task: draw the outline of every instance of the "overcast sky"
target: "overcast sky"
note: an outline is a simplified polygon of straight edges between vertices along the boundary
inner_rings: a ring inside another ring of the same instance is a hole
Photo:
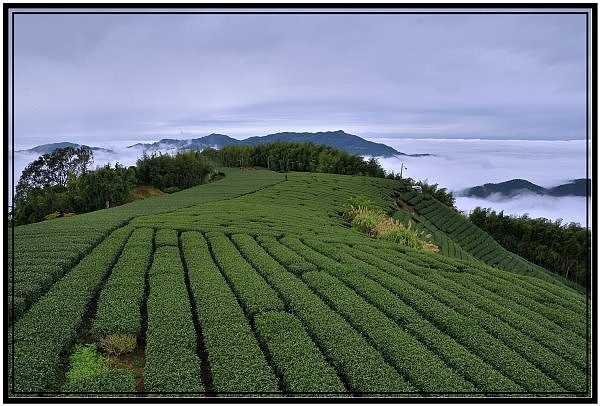
[[[14,79],[15,149],[26,148],[48,142],[69,141],[101,146],[114,140],[152,141],[162,138],[193,138],[216,132],[241,138],[281,131],[321,131],[342,129],[362,137],[414,138],[585,139],[586,101],[586,16],[582,14],[541,14],[433,15],[261,14],[213,15],[18,14],[14,16]]]

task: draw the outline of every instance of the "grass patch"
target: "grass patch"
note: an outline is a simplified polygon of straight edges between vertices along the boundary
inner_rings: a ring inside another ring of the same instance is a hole
[[[428,252],[438,252],[439,248],[430,241],[431,236],[413,229],[409,221],[407,226],[391,217],[367,198],[363,196],[357,196],[349,199],[347,208],[343,215],[344,219],[350,222],[353,228],[371,237],[388,241],[412,248]]]

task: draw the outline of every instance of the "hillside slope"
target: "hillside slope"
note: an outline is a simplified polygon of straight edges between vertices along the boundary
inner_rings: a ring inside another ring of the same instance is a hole
[[[426,194],[420,194],[412,191],[396,195],[404,203],[400,206],[409,207],[418,215],[412,217],[433,235],[446,251],[447,255],[463,258],[474,257],[490,265],[495,266],[506,271],[539,278],[554,284],[562,284],[583,292],[584,288],[579,285],[526,260],[504,248],[488,234],[471,223],[458,213]],[[450,250],[452,246],[459,247],[455,254]]]
[[[31,296],[32,304],[14,324],[14,351],[11,345],[10,396],[62,390],[67,359],[76,341],[95,342],[110,333],[133,334],[137,341],[136,368],[122,373],[134,374],[139,385],[122,390],[122,396],[160,392],[166,394],[255,396],[263,393],[324,395],[451,396],[590,396],[586,308],[586,296],[562,284],[491,267],[467,254],[461,259],[441,254],[429,254],[367,237],[349,227],[339,215],[348,198],[361,193],[383,208],[394,204],[393,195],[404,186],[398,181],[354,176],[303,173],[275,174],[265,171],[229,171],[225,180],[161,198],[80,216],[80,220],[61,219],[15,230],[21,245],[15,247],[15,254],[28,243],[39,245],[58,232],[64,255],[69,256],[67,241],[75,243],[80,236],[72,234],[74,221],[102,222],[94,238],[64,265],[64,274],[48,281],[46,295]],[[79,388],[100,394],[124,385],[122,375],[112,374],[81,382]],[[29,269],[14,261],[14,285],[26,283],[45,267]],[[39,255],[31,248],[28,255],[39,262],[53,255]]]

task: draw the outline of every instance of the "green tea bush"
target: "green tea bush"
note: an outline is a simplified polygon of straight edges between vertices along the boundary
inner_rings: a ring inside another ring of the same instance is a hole
[[[312,339],[329,362],[348,383],[350,391],[367,393],[372,392],[412,392],[416,389],[408,383],[389,365],[385,362],[380,353],[370,346],[364,337],[350,326],[341,316],[334,311],[317,296],[309,288],[303,281],[287,270],[271,257],[255,242],[247,238],[235,237],[241,249],[253,253],[247,257],[252,264],[274,288],[286,303],[292,313],[298,317],[306,328]]]
[[[226,278],[232,284],[232,289],[241,302],[247,315],[250,317],[261,312],[271,310],[283,310],[283,304],[274,291],[243,257],[228,238],[223,233],[208,233],[207,237],[216,261],[222,270]]]
[[[314,266],[316,271],[317,269],[326,270],[333,274],[344,274],[350,271],[335,254],[335,248],[329,248],[329,244],[325,244],[321,241],[318,241],[314,239],[306,238],[302,240],[294,237],[283,237],[280,241],[286,248],[295,251],[296,255],[301,256],[307,262]],[[324,249],[328,251],[325,256],[319,249]],[[334,255],[329,255],[331,253]]]
[[[261,235],[256,238],[256,239],[264,250],[268,252],[273,258],[281,264],[289,271],[297,275],[301,275],[304,272],[317,270],[317,267],[313,264],[309,262],[289,248],[277,242],[275,237]]]
[[[152,253],[152,241],[154,230],[147,228],[139,228],[134,230],[116,264],[99,298],[98,307],[92,329],[93,336],[97,339],[113,334],[127,334],[137,337],[141,332],[141,308],[145,286],[145,275]]]
[[[156,231],[155,239],[155,243],[156,247],[164,246],[166,245],[177,246],[178,243],[177,238],[177,232],[172,229],[167,229],[161,228]]]
[[[470,351],[467,348],[424,318],[419,313],[402,301],[394,294],[377,283],[365,276],[357,274],[351,274],[343,278],[343,282],[353,289],[368,302],[374,305],[407,331],[424,344],[449,366],[458,373],[474,384],[477,391],[484,392],[502,391],[511,392],[521,392],[522,388]]]
[[[568,343],[561,339],[561,335],[557,335],[556,340],[563,345],[550,344],[551,336],[545,329],[539,328],[528,319],[515,314],[510,307],[503,306],[489,299],[489,292],[483,292],[483,295],[469,289],[465,291],[464,287],[453,281],[438,275],[429,274],[424,277],[438,286],[442,284],[451,294],[460,295],[468,304],[462,308],[470,315],[479,321],[480,325],[488,326],[488,331],[495,336],[500,338],[523,357],[528,360],[568,390],[581,392],[585,390],[585,364],[584,360],[585,350],[584,340],[578,340]],[[489,326],[490,322],[494,319],[498,321],[493,326]],[[453,296],[448,295],[448,299],[452,300]]]
[[[213,260],[207,242],[202,235],[196,232],[184,232],[181,237],[185,258],[189,271],[190,284],[198,312],[198,316],[211,368],[214,392],[278,392],[277,381],[262,352],[242,309],[238,304],[235,296]]]
[[[105,276],[121,252],[131,232],[131,228],[125,227],[114,232],[100,244],[61,280],[54,285],[50,291],[31,307],[31,309],[14,324],[14,392],[42,392],[54,389],[59,385],[60,354],[69,348],[77,335],[76,330],[82,321],[87,307],[98,290]]]
[[[579,371],[570,364],[570,360],[561,359],[553,352],[545,348],[546,344],[537,342],[527,335],[531,333],[531,329],[525,329],[526,334],[513,327],[516,316],[510,314],[510,311],[503,307],[497,306],[486,297],[479,295],[469,290],[465,290],[440,273],[424,272],[415,272],[411,275],[397,267],[380,263],[379,268],[399,277],[432,294],[441,302],[454,309],[471,320],[476,321],[486,332],[502,341],[506,346],[569,390],[576,391],[581,391],[585,380],[581,371]]]
[[[119,393],[117,392],[132,393],[136,392],[135,380],[135,376],[133,372],[125,369],[107,369],[92,375],[82,377],[76,381],[68,383],[63,388],[63,392],[86,392],[99,395],[104,392]]]
[[[178,247],[164,246],[157,249],[154,256],[154,260],[149,271],[149,279],[150,291],[147,303],[148,321],[146,339],[146,361],[144,371],[144,381],[145,389],[149,392],[203,392],[204,389],[200,381],[200,360],[196,353],[196,333],[193,322],[184,276],[184,270],[181,263]]]
[[[310,272],[303,275],[303,280],[307,283],[337,311],[342,315],[358,330],[369,339],[375,348],[383,354],[387,361],[397,369],[402,375],[407,377],[409,382],[417,388],[426,392],[461,392],[474,391],[474,386],[451,369],[426,347],[367,302],[333,276],[323,272]]]
[[[289,313],[279,312],[267,312],[256,316],[254,320],[258,334],[265,344],[282,378],[286,391],[300,393],[331,392],[346,392],[343,384],[338,377],[335,371],[325,360],[304,329],[299,319]]]
[[[416,309],[442,331],[461,343],[527,391],[538,392],[560,392],[562,388],[537,368],[525,360],[517,353],[500,340],[487,332],[475,321],[445,304],[440,303],[435,296],[429,294],[426,288],[418,289],[399,277],[396,277],[382,271],[370,272],[369,277],[378,282],[398,296],[408,305]]]

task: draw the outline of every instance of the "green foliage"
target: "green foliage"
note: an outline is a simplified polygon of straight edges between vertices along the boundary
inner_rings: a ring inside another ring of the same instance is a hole
[[[413,230],[410,222],[405,226],[386,214],[378,207],[365,197],[358,196],[350,199],[346,210],[343,216],[347,220],[351,222],[352,226],[360,232],[366,234],[371,237],[376,238],[429,252],[437,252],[439,248],[427,240],[432,236],[420,233]]]
[[[133,189],[136,184],[136,175],[134,167],[126,168],[117,163],[113,169],[108,164],[93,171],[87,172],[76,178],[71,180],[68,186],[69,194],[74,212],[83,213],[106,208],[106,201],[112,207],[124,204],[132,200]]]
[[[437,252],[439,249],[433,244],[425,240],[425,238],[430,238],[411,229],[411,222],[408,226],[404,226],[400,223],[392,224],[392,227],[387,227],[383,230],[379,232],[379,238],[383,240],[393,242],[405,246],[431,252]]]
[[[273,372],[267,363],[254,336],[243,311],[238,304],[235,296],[212,259],[207,242],[198,232],[185,232],[181,237],[186,261],[189,271],[190,284],[198,312],[198,316],[208,354],[212,375],[214,392],[278,392],[277,382]]]
[[[371,211],[380,211],[380,208],[365,195],[357,195],[349,198],[347,202],[347,206],[344,213],[349,213],[349,220],[352,220],[351,213],[355,210],[362,208],[367,209]]]
[[[368,235],[371,237],[378,237],[377,229],[379,225],[383,220],[378,212],[374,211],[364,208],[360,208],[353,211],[351,225],[360,232]]]
[[[74,383],[83,378],[95,375],[107,370],[109,367],[106,359],[102,355],[97,352],[97,347],[93,344],[89,344],[87,345],[76,345],[69,359],[70,366],[66,374],[66,384],[68,385]]]
[[[434,354],[429,351],[425,346],[390,320],[383,314],[334,277],[322,272],[310,272],[303,275],[303,280],[310,286],[315,289],[320,296],[370,340],[374,347],[383,354],[388,362],[392,365],[418,389],[427,392],[439,391],[446,392],[458,392],[473,391],[474,387],[446,365]]]
[[[164,246],[157,248],[152,265],[149,271],[150,292],[147,303],[148,311],[148,323],[146,337],[146,359],[144,371],[144,386],[148,392],[200,392],[204,390],[200,380],[200,361],[196,354],[196,335],[184,279],[184,272],[177,247]]]
[[[290,171],[327,173],[370,176],[383,178],[386,174],[375,157],[365,162],[363,158],[357,155],[351,155],[344,151],[324,145],[316,145],[312,143],[291,143],[279,141],[272,143],[265,143],[254,146],[238,145],[231,145],[221,148],[216,154],[211,150],[207,151],[208,156],[213,157],[217,154],[220,164],[227,167],[250,167],[257,166],[276,171]]]
[[[61,148],[43,155],[25,167],[16,186],[14,217],[15,224],[20,225],[43,220],[46,215],[56,211],[61,212],[72,211],[69,195],[67,193],[67,188],[69,181],[85,173],[93,158],[93,152],[87,147],[83,146],[77,149],[71,147]]]
[[[61,355],[70,352],[89,304],[105,281],[93,330],[101,319],[115,318],[119,330],[138,325],[145,274],[149,269],[148,317],[144,384],[146,391],[192,391],[203,394],[201,365],[196,353],[198,342],[207,352],[214,392],[272,392],[331,387],[365,395],[389,391],[404,392],[396,396],[417,396],[422,389],[464,388],[467,392],[520,392],[520,396],[566,396],[585,390],[589,372],[585,296],[556,280],[533,277],[488,266],[474,255],[490,263],[514,266],[492,242],[488,244],[474,226],[430,196],[407,191],[395,195],[413,201],[418,214],[385,222],[379,231],[410,220],[414,231],[431,233],[435,242],[454,236],[444,249],[455,257],[431,254],[350,230],[339,212],[351,196],[362,195],[380,207],[390,206],[398,180],[310,173],[289,173],[287,183],[282,176],[269,171],[228,169],[226,179],[169,195],[128,204],[109,210],[15,228],[15,260],[9,259],[9,291],[19,291],[11,303],[24,314],[13,322],[15,345],[9,347],[9,375],[14,355],[15,387],[9,386],[9,396],[64,388],[60,373]],[[96,391],[132,387],[131,373],[109,372],[76,384],[84,390]],[[454,237],[472,253],[460,260]],[[110,229],[129,222],[129,226],[110,234]],[[19,298],[31,298],[27,308]],[[197,314],[198,330],[194,325],[193,314]]]
[[[153,154],[151,157],[145,154],[136,162],[138,184],[152,186],[169,193],[180,189],[184,189],[201,184],[202,184],[211,170],[208,160],[198,152],[191,151],[187,152],[179,152],[173,156],[166,154]]]
[[[352,274],[344,277],[343,281],[352,288],[370,303],[374,305],[382,311],[391,319],[420,341],[427,344],[428,348],[444,361],[448,365],[475,385],[476,389],[482,392],[492,392],[501,389],[510,392],[520,392],[521,388],[447,334],[440,330],[411,307],[407,305],[391,292],[367,277],[359,274]]]
[[[265,344],[281,376],[286,390],[290,392],[302,392],[306,393],[323,392],[346,392],[343,384],[337,376],[335,371],[325,360],[304,329],[299,319],[290,314],[282,312],[266,312],[257,316],[254,320],[258,334]]]
[[[283,310],[283,304],[276,294],[263,279],[248,263],[240,254],[232,243],[224,234],[214,233],[208,233],[207,237],[216,262],[222,270],[224,275],[231,285],[232,289],[240,301],[247,315],[251,317],[263,311],[276,310]]]
[[[112,271],[110,277],[100,295],[98,303],[98,307],[92,330],[93,335],[97,340],[109,335],[118,333],[131,335],[136,338],[141,332],[141,306],[144,293],[145,273],[149,263],[152,251],[152,239],[154,231],[148,228],[140,228],[133,231]]]
[[[396,371],[385,362],[381,355],[368,344],[364,337],[355,330],[340,316],[315,295],[305,283],[284,268],[248,237],[236,236],[236,241],[240,249],[246,254],[248,259],[257,270],[277,291],[293,314],[299,318],[318,347],[329,362],[348,383],[351,391],[358,392],[403,392],[415,390]]]
[[[455,198],[452,192],[448,192],[446,188],[439,188],[439,185],[437,183],[429,185],[426,180],[424,181],[419,181],[414,184],[422,187],[422,193],[430,195],[440,202],[449,207],[455,209]]]
[[[48,215],[55,212],[59,213],[72,212],[83,213],[103,209],[107,203],[112,207],[121,205],[132,200],[134,186],[139,185],[153,186],[170,193],[202,184],[212,169],[206,159],[198,152],[182,152],[172,156],[168,155],[148,156],[144,154],[137,162],[137,166],[126,168],[117,163],[113,169],[108,164],[93,171],[88,171],[87,167],[91,161],[92,152],[86,147],[75,149],[68,147],[42,156],[26,167],[18,184],[15,200],[14,221],[18,225],[41,221]]]
[[[62,391],[69,392],[88,392],[94,394],[100,394],[103,392],[126,392],[131,393],[136,391],[135,382],[135,376],[133,372],[122,369],[115,369],[111,368],[100,372],[96,374],[82,377],[76,381],[65,385]]]
[[[37,159],[26,166],[22,173],[16,188],[16,199],[27,199],[30,191],[34,189],[42,189],[48,186],[59,186],[65,188],[71,178],[76,177],[86,172],[93,159],[93,155],[92,151],[89,147],[83,146],[76,149],[72,147],[59,148],[50,153],[44,154]]]
[[[178,246],[177,233],[174,229],[158,229],[155,236],[155,243],[156,247],[171,245],[172,246]]]
[[[563,276],[584,286],[589,286],[590,276],[590,271],[587,260],[589,256],[589,247],[591,239],[590,231],[573,223],[561,225],[560,219],[554,222],[543,218],[532,219],[525,215],[520,217],[508,216],[491,210],[476,207],[469,216],[469,220],[478,227],[488,233],[506,249],[532,262]]]
[[[424,218],[431,227],[444,233],[464,250],[474,257],[486,263],[507,271],[541,278],[552,283],[561,283],[582,290],[581,286],[528,261],[508,251],[503,247],[487,233],[469,221],[462,215],[438,201],[423,194],[414,194],[410,192],[403,195],[401,199],[414,206],[419,215]],[[479,218],[482,210],[476,212],[475,218]]]
[[[275,238],[271,236],[258,236],[257,239],[263,249],[269,253],[269,255],[281,264],[289,271],[297,275],[301,275],[303,272],[312,271],[316,271],[317,269],[315,265],[309,262],[292,250],[281,244],[279,244]]]
[[[81,324],[86,308],[96,293],[103,279],[118,256],[132,229],[122,228],[113,233],[101,243],[58,282],[54,284],[49,292],[33,305],[29,311],[14,324],[14,390],[26,392],[42,392],[55,389],[59,382],[59,362],[60,354],[69,347],[76,337],[76,329]]]
[[[150,214],[176,210],[185,207],[217,200],[228,199],[255,191],[283,180],[283,176],[269,171],[259,171],[251,175],[235,169],[226,169],[227,177],[216,183],[207,184],[171,195],[134,202],[105,211],[93,212],[66,218],[59,218],[50,222],[39,223],[16,227],[14,231],[15,261],[8,276],[12,284],[13,273],[15,277],[14,286],[15,295],[24,298],[24,307],[17,306],[14,319],[17,319],[50,288],[52,283],[56,281],[113,230],[142,213]],[[12,244],[8,244],[9,259],[12,254]],[[156,222],[152,221],[148,227],[154,227]]]
[[[462,307],[464,302],[456,297],[450,300],[445,299],[449,297],[444,288],[423,281],[422,275],[413,275],[396,265],[387,265],[384,271],[373,269],[369,272],[369,277],[395,294],[405,303],[416,310],[445,333],[451,336],[500,371],[507,377],[526,390],[535,392],[544,391],[560,391],[561,387],[508,346],[511,344],[503,338],[498,338],[492,333],[486,331],[486,327],[493,327],[493,324],[498,324],[497,320],[492,323],[479,324],[477,318],[475,318]],[[389,257],[389,261],[395,261],[393,257]],[[376,255],[382,257],[381,252]]]

